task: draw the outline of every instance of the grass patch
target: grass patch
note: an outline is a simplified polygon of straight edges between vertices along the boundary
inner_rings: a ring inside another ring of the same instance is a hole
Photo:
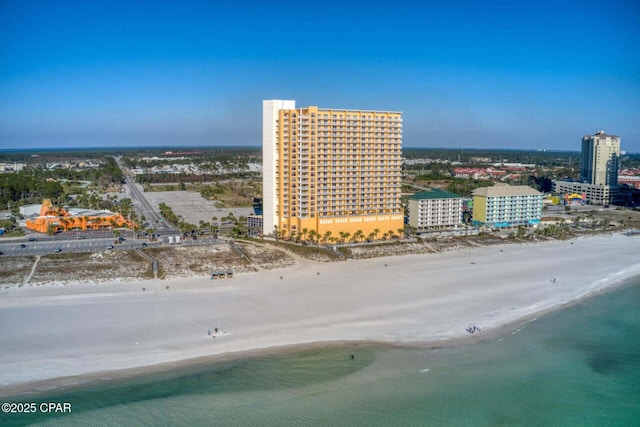
[[[315,260],[322,259],[332,261],[341,259],[343,258],[331,250],[323,247],[302,245],[299,245],[281,241],[259,240],[250,239],[250,240],[270,245],[283,249],[307,259]]]
[[[347,258],[353,258],[353,253],[350,247],[338,247],[337,251],[338,250],[341,253]],[[377,244],[376,246],[378,246]]]
[[[149,247],[145,249],[146,254],[147,253],[153,257],[155,253],[156,254],[163,254],[173,250],[173,248],[171,247]]]
[[[90,258],[91,253],[79,253],[64,252],[60,253],[56,253],[50,254],[43,256],[43,258],[48,258],[52,260],[61,260],[59,261],[68,260],[72,260],[75,262],[80,262],[91,259]]]
[[[143,277],[148,278],[154,278],[152,264],[149,260],[145,258],[135,250],[129,250],[125,252],[129,255],[129,257],[134,260],[139,261],[146,263],[149,266],[143,274]],[[158,265],[160,264],[158,261]]]

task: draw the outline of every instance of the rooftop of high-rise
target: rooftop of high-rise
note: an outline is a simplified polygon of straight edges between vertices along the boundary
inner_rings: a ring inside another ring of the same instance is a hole
[[[619,138],[619,136],[615,135],[605,134],[607,133],[603,130],[600,130],[595,133],[596,134],[590,135],[586,135],[582,138],[590,138],[594,137],[607,138],[607,137],[612,138]]]

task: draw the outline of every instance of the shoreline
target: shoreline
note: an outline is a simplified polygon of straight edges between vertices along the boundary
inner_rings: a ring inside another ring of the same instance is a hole
[[[133,366],[117,369],[104,369],[79,373],[75,375],[61,375],[45,378],[0,385],[0,397],[15,397],[33,394],[43,394],[96,383],[115,381],[157,373],[184,370],[198,365],[222,363],[267,355],[282,354],[318,348],[354,346],[425,348],[439,348],[470,344],[494,339],[552,312],[561,310],[624,286],[629,286],[640,274],[639,264],[636,263],[629,268],[606,270],[607,274],[603,277],[587,275],[593,279],[591,283],[573,288],[569,298],[556,296],[549,306],[544,305],[550,301],[536,300],[534,305],[514,306],[520,309],[515,317],[511,313],[507,316],[491,304],[491,299],[486,302],[489,314],[496,310],[500,313],[487,317],[495,322],[484,325],[482,333],[470,335],[460,329],[452,329],[452,322],[447,319],[440,319],[440,328],[427,332],[423,339],[410,333],[396,332],[404,325],[424,321],[421,310],[409,312],[406,319],[399,319],[395,317],[403,313],[401,309],[392,309],[390,304],[383,299],[390,295],[384,294],[382,299],[372,299],[378,305],[371,312],[360,307],[355,319],[363,322],[362,317],[370,317],[361,328],[349,329],[349,318],[344,316],[344,311],[332,306],[328,314],[321,312],[325,317],[317,322],[309,324],[308,328],[318,330],[338,324],[340,328],[335,332],[326,333],[316,340],[307,337],[306,328],[303,324],[291,336],[274,334],[272,345],[263,345],[250,335],[264,330],[250,326],[249,333],[240,339],[238,344],[223,351],[189,357],[189,354],[181,353],[183,357],[156,363],[152,360]],[[104,309],[108,310],[123,297],[139,296],[139,292],[129,289],[123,290],[132,284],[120,284],[113,289],[99,289],[100,285],[90,285],[90,292],[78,292],[80,286],[45,288],[32,292],[36,296],[27,296],[24,302],[20,296],[7,303],[0,304],[0,315],[5,307],[21,308],[28,311],[37,310],[40,306],[50,307],[67,303],[69,299],[76,310],[82,311],[84,305],[91,305],[92,301],[112,300],[108,301]],[[414,256],[408,261],[405,256],[362,261],[349,261],[351,270],[358,266],[376,268],[383,272],[388,264],[402,261],[404,268],[425,268],[426,261],[434,261],[426,266],[426,271],[444,261],[434,275],[440,274],[457,261],[451,254],[439,255],[424,255]],[[223,287],[213,287],[197,283],[187,284],[178,293],[181,298],[195,297],[197,299],[207,296],[224,297],[226,293],[238,297],[240,301],[252,295],[252,288],[262,284],[249,284],[257,275],[247,274],[242,281],[247,288],[245,293],[234,295],[235,278],[225,282]],[[531,287],[499,289],[505,284],[496,284],[476,291],[467,287],[464,291],[474,292],[473,296],[479,297],[486,291],[493,291],[497,293],[496,299],[504,305],[500,298],[512,303],[511,294]],[[491,261],[488,254],[509,249],[510,245],[501,245],[488,248],[480,248],[467,251],[471,266],[484,261]],[[308,265],[278,270],[274,275],[300,276],[309,275],[314,272],[309,271],[323,268],[323,276],[331,266],[321,266],[310,263]],[[429,288],[414,287],[410,282],[408,292],[402,298],[396,297],[399,304],[409,307],[416,294]],[[272,292],[277,291],[285,300],[287,296],[287,288],[278,281],[278,277],[271,277],[275,285],[269,285]],[[375,330],[379,328],[380,320],[393,323],[391,327],[381,333],[382,338],[376,338]],[[377,286],[370,285],[372,289],[382,292],[388,291],[388,286],[381,277]],[[542,246],[532,245],[521,249],[525,252],[545,251],[550,248]],[[319,292],[318,296],[331,299],[331,293],[324,292],[316,285],[308,287],[310,291]],[[447,300],[449,290],[445,287],[437,290],[434,294]],[[459,295],[460,291],[450,291],[455,293],[453,303],[465,303],[467,299]],[[84,354],[82,359],[89,369],[102,365],[93,366],[90,362],[90,354]],[[279,308],[294,303],[296,298],[291,302],[276,300]],[[584,239],[593,244],[602,241],[602,237]],[[146,302],[142,299],[135,301],[134,307],[142,307]],[[290,319],[282,319],[275,316],[272,320],[287,323]],[[304,322],[308,319],[304,315],[292,317]],[[465,280],[469,278],[464,274],[460,275],[453,279]],[[630,247],[636,247],[640,242],[634,240]],[[76,350],[82,350],[81,343],[76,343]],[[267,293],[259,296],[268,297],[273,295]],[[554,289],[546,283],[546,289]],[[154,296],[158,297],[160,292],[155,291]],[[232,329],[230,337],[237,333]],[[135,364],[141,361],[127,360]],[[523,270],[525,261],[520,261]],[[613,237],[607,240],[621,240]],[[40,358],[47,358],[46,352]],[[220,286],[221,282],[211,282]],[[555,247],[556,253],[558,245],[549,245]],[[149,292],[154,293],[151,285]],[[168,354],[174,358],[177,354]],[[544,294],[534,293],[540,297]],[[59,292],[64,288],[67,292]],[[164,286],[165,282],[157,283]],[[432,308],[433,304],[425,306]],[[343,335],[348,339],[341,339]]]
[[[630,282],[640,279],[640,274],[629,278],[620,283],[613,283],[609,286],[593,291],[574,300],[558,305],[490,329],[483,329],[482,334],[464,335],[437,341],[396,342],[360,340],[344,341],[322,341],[262,348],[196,357],[151,365],[134,367],[117,370],[93,372],[74,376],[54,378],[15,385],[4,388],[0,387],[0,398],[14,399],[34,395],[46,395],[50,393],[60,393],[77,388],[105,385],[152,375],[172,373],[179,377],[187,371],[196,367],[208,365],[212,366],[233,363],[254,358],[285,355],[307,351],[336,348],[352,347],[357,350],[359,348],[371,348],[420,349],[431,350],[477,344],[497,340],[543,317],[572,307],[603,295],[631,286],[640,286],[640,284]]]

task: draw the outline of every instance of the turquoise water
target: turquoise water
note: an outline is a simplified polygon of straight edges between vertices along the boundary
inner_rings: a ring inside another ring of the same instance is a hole
[[[351,426],[414,426],[435,425],[458,426],[538,426],[551,425],[574,426],[640,426],[640,282],[541,318],[501,337],[481,343],[445,349],[397,349],[361,346],[329,348],[185,368],[170,372],[76,388],[65,391],[19,399],[23,401],[72,403],[72,413],[60,416],[44,415],[0,415],[0,425],[143,425],[306,426],[346,425]]]

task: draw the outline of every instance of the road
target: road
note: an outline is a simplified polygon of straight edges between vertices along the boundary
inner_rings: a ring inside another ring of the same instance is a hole
[[[80,239],[70,236],[70,232],[62,236],[47,236],[31,241],[26,238],[6,240],[0,243],[1,256],[28,256],[45,255],[53,253],[71,253],[94,252],[106,250],[126,250],[159,247],[171,244],[168,236],[161,236],[158,240],[151,242],[146,239],[126,238],[120,243],[115,243],[115,239],[112,234],[108,237]],[[189,238],[181,240],[179,244],[185,246],[199,246],[225,243],[227,241],[211,237],[202,237],[195,240]]]
[[[121,157],[117,157],[116,161],[118,165],[123,172],[127,188],[127,191],[130,196],[133,205],[140,214],[144,216],[149,225],[144,227],[156,230],[156,234],[168,235],[177,233],[177,229],[169,224],[159,212],[153,206],[144,195],[144,193],[135,182],[130,170],[123,165]]]
[[[126,185],[133,204],[140,214],[144,216],[149,224],[148,228],[152,228],[158,230],[165,230],[172,231],[172,227],[167,223],[160,213],[156,211],[135,183],[132,177],[125,175]]]

